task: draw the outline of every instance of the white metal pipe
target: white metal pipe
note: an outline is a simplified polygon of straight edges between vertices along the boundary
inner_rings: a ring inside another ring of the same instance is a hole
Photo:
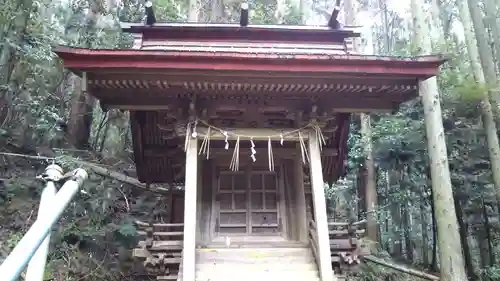
[[[54,199],[57,192],[55,182],[63,176],[63,171],[60,166],[52,164],[45,169],[46,181],[46,186],[43,191],[41,197],[37,220],[48,215],[55,201]],[[25,281],[43,281],[45,272],[46,262],[49,249],[50,239],[50,230],[49,232],[36,252],[28,264]]]
[[[47,214],[37,219],[14,249],[0,267],[0,274],[2,281],[15,281],[18,277],[35,252],[42,243],[54,224],[58,219],[77,192],[83,183],[83,182],[88,176],[86,171],[82,169],[77,169],[70,180],[65,183],[56,195],[50,209]]]

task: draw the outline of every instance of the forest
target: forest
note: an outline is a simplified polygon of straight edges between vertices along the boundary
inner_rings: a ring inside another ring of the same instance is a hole
[[[436,137],[445,141],[447,158],[435,160],[449,168],[449,178],[445,173],[432,179],[429,156],[438,149],[427,144],[427,133],[435,133],[423,121],[440,122],[429,117],[423,96],[400,106],[399,110],[390,114],[352,114],[347,174],[334,185],[325,185],[329,213],[334,219],[367,218],[369,227],[366,239],[372,243],[377,257],[442,276],[440,280],[500,280],[500,146],[497,127],[500,123],[500,91],[498,85],[500,70],[500,0],[345,0],[341,2],[341,22],[345,25],[362,26],[362,39],[356,43],[359,52],[367,54],[405,56],[443,53],[448,59],[437,79],[429,79],[421,90],[436,99],[431,111],[440,108],[444,132]],[[82,166],[91,172],[83,193],[78,195],[59,221],[54,232],[45,280],[139,280],[130,252],[137,242],[134,220],[153,217],[160,221],[164,213],[162,201],[168,186],[159,185],[149,190],[136,180],[128,113],[117,110],[103,111],[97,102],[83,91],[80,78],[63,68],[61,62],[53,52],[55,46],[119,49],[130,48],[134,38],[120,31],[120,22],[142,22],[144,18],[144,0],[55,0],[4,0],[0,16],[0,260],[6,257],[35,219],[43,184],[35,178],[54,160],[67,170]],[[321,0],[251,0],[250,5],[250,24],[288,24],[325,25],[336,2]],[[157,22],[187,22],[234,23],[238,21],[240,0],[154,0]],[[419,278],[367,264],[356,278],[360,280],[415,280]],[[439,252],[450,254],[450,261],[441,262]]]

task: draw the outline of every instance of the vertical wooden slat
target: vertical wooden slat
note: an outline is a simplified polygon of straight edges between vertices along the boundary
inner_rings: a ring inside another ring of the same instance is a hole
[[[278,231],[282,233],[280,234],[287,239],[289,239],[291,234],[289,230],[289,226],[287,212],[287,204],[290,204],[291,200],[288,199],[285,190],[285,177],[286,173],[284,172],[285,168],[284,165],[279,165],[280,169],[278,174],[277,172],[277,181],[278,187],[276,195],[277,200],[278,200],[277,204],[278,212],[278,221],[279,227]]]
[[[192,138],[189,143],[186,154],[185,185],[184,208],[184,228],[183,251],[182,263],[183,261],[182,280],[185,281],[195,281],[195,262],[196,240],[197,196],[198,168],[198,140],[193,138]]]
[[[211,233],[210,221],[211,217],[212,201],[211,202],[212,194],[212,167],[211,160],[204,160],[202,166],[202,172],[203,174],[201,186],[202,192],[202,198],[200,199],[202,203],[202,210],[201,208],[202,217],[200,221],[201,233],[201,240],[204,246],[210,241]]]
[[[319,257],[317,261],[320,274],[321,281],[336,281],[333,272],[331,261],[331,252],[329,240],[328,220],[327,215],[326,202],[322,169],[321,158],[318,139],[316,133],[313,132],[309,133],[308,147],[309,145],[310,166],[311,182],[313,201],[314,215],[317,228],[318,256]]]
[[[295,177],[296,207],[297,221],[298,235],[299,241],[306,242],[308,241],[308,231],[306,209],[306,201],[304,183],[304,178],[303,165],[301,157],[300,148],[300,144],[297,143],[297,152],[295,158],[293,162],[294,166],[293,165]]]

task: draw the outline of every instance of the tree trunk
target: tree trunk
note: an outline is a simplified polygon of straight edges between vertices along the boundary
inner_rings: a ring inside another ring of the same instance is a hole
[[[440,4],[441,4],[439,0],[431,0],[431,7],[430,7],[432,22],[433,30],[431,30],[432,32],[437,34],[432,43],[433,43],[434,47],[433,49],[437,51],[443,51],[443,50],[446,46],[444,32],[443,28],[443,24],[441,20],[440,11]]]
[[[468,241],[468,235],[467,226],[465,222],[464,223],[462,208],[459,196],[456,196],[454,201],[455,205],[457,220],[459,224],[460,234],[460,239],[462,247],[466,268],[467,275],[469,279],[467,280],[473,281],[478,280],[478,276],[475,273],[473,262]]]
[[[432,226],[432,236],[433,240],[432,251],[432,255],[431,270],[435,272],[439,271],[438,265],[437,250],[438,239],[437,234],[437,227],[436,222],[434,198],[432,190],[431,191],[430,199]]]
[[[356,182],[357,186],[358,199],[357,202],[358,214],[358,218],[359,220],[366,219],[366,206],[365,201],[366,203],[365,194],[365,183],[366,177],[364,176],[365,170],[364,172],[364,167],[358,167],[357,180]]]
[[[488,43],[490,40],[486,29],[482,19],[483,19],[481,10],[476,0],[467,0],[468,5],[471,19],[472,23],[473,28],[475,32],[476,42],[478,49],[479,57],[484,75],[484,79],[487,86],[490,91],[490,95],[495,102],[495,109],[497,109],[500,104],[500,94],[490,90],[497,86],[497,77],[495,68],[495,64],[493,58],[493,53]]]
[[[20,45],[24,37],[33,6],[33,0],[19,0],[17,3],[17,7],[13,7],[16,13],[10,24],[2,28],[4,29],[2,46],[0,54],[0,87],[0,112],[0,124],[5,122],[9,115],[8,111],[12,108],[12,97],[8,87],[16,62],[16,51],[14,46]]]
[[[387,239],[385,245],[385,249],[389,254],[390,252],[390,248],[392,237],[389,235],[390,231],[390,221],[389,219],[390,215],[390,211],[385,208],[385,234],[386,232],[388,238]],[[391,202],[392,201],[388,199],[390,198],[391,182],[390,175],[388,170],[386,170],[385,173],[386,183],[384,195],[385,195],[384,206],[389,206]]]
[[[489,215],[488,213],[486,203],[485,205],[483,200],[483,207],[482,209],[483,213],[484,225],[485,235],[485,239],[487,243],[487,245],[489,256],[489,266],[494,266],[495,264],[495,255],[494,250],[492,245],[492,241],[491,228],[489,220]]]
[[[72,74],[73,86],[73,96],[71,101],[70,116],[68,122],[68,142],[78,149],[88,149],[91,134],[91,130],[93,119],[93,110],[94,100],[89,94],[82,92],[82,79],[73,75]]]
[[[423,191],[421,197],[419,206],[420,208],[420,219],[422,235],[422,245],[421,249],[422,253],[422,263],[427,266],[429,263],[428,242],[428,234],[427,219],[427,215],[426,217],[427,212],[425,202],[425,194]]]
[[[484,3],[485,21],[489,27],[491,31],[493,39],[494,45],[494,50],[497,66],[497,70],[500,70],[500,29],[497,20],[497,9],[496,4],[494,0],[484,0],[483,3]]]
[[[365,193],[365,197],[364,195],[367,220],[367,238],[373,241],[378,241],[377,213],[376,213],[377,199],[375,165],[373,157],[372,144],[372,139],[371,118],[369,114],[360,114],[361,131],[363,150],[365,156],[364,167],[366,172],[364,181]],[[346,16],[345,17],[346,24],[352,25],[356,25],[356,18],[357,10],[355,7],[355,1],[349,0],[344,2],[344,9]],[[354,40],[354,52],[359,52],[358,40]]]
[[[392,252],[393,256],[400,258],[403,257],[403,248],[402,235],[403,229],[402,231],[401,212],[401,205],[399,201],[392,200],[390,207],[393,227],[392,233],[392,237],[393,247]],[[393,172],[393,176],[395,180],[393,182],[400,186],[401,182],[401,173],[398,169],[399,167],[395,166],[396,171]]]
[[[486,83],[490,84],[490,81],[485,81],[485,77],[489,77],[496,80],[496,76],[494,66],[491,59],[482,58],[488,53],[489,48],[485,42],[479,42],[482,40],[486,40],[485,36],[485,32],[479,32],[479,36],[474,37],[473,26],[469,12],[466,7],[466,0],[460,0],[458,4],[460,15],[464,28],[465,40],[474,77],[477,83],[484,85]],[[481,100],[481,114],[483,126],[486,136],[493,179],[495,186],[497,201],[500,202],[500,145],[497,133],[497,129],[494,117],[493,109],[490,100],[491,93],[485,92]],[[475,3],[472,9],[476,13],[478,12]],[[479,19],[480,25],[482,25],[482,21]],[[493,71],[493,73],[487,73],[487,71]],[[484,60],[489,61],[484,64]],[[474,27],[476,26],[476,22],[474,22]],[[473,42],[477,41],[477,45]],[[478,28],[485,28],[483,26]]]
[[[402,213],[403,217],[402,221],[403,223],[403,231],[405,246],[406,259],[411,262],[415,261],[414,260],[413,250],[413,246],[411,237],[411,233],[410,216],[409,203],[406,203]]]
[[[211,1],[210,21],[214,23],[220,23],[224,22],[224,5],[223,1],[219,0],[211,0]]]
[[[308,14],[309,9],[307,5],[308,4],[306,0],[299,0],[300,18],[300,22],[302,25],[306,25],[308,16],[309,12]]]
[[[198,22],[199,12],[199,5],[198,0],[189,0],[188,20],[188,22]]]
[[[461,281],[466,280],[465,266],[461,250],[459,230],[455,210],[447,153],[440,100],[436,76],[420,83],[420,92],[425,116],[426,134],[428,145],[428,152],[430,160],[431,176],[438,236],[438,243],[440,262],[440,271],[441,281]],[[415,41],[421,53],[427,54],[432,51],[431,44],[422,11],[423,1],[415,0],[411,0],[411,6],[415,35]]]
[[[403,166],[401,174],[401,182],[400,187],[401,191],[404,191],[405,195],[405,199],[403,199],[401,210],[402,219],[401,220],[402,225],[401,229],[403,230],[403,238],[404,242],[406,259],[412,263],[414,258],[413,255],[413,246],[411,236],[410,211],[410,204],[409,199],[411,195],[409,191],[410,186],[406,183],[410,181],[407,178],[409,173],[406,165],[401,165]]]
[[[368,114],[361,114],[360,118],[361,120],[361,133],[363,140],[363,148],[365,155],[365,160],[364,164],[366,171],[365,190],[365,194],[367,217],[367,236],[370,240],[374,241],[378,241],[377,224],[377,216],[376,212],[377,200],[376,181],[375,174],[375,166],[373,158],[372,145],[371,119]]]

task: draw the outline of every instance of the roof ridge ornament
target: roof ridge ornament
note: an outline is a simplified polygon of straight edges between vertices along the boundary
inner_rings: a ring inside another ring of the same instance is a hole
[[[241,5],[240,14],[240,25],[241,27],[245,27],[248,26],[249,20],[249,6],[247,2],[243,2]]]
[[[147,0],[144,5],[145,6],[146,18],[145,23],[146,21],[146,25],[151,26],[155,24],[156,23],[156,19],[153,8],[153,4],[151,0]]]
[[[338,20],[338,16],[340,12],[340,0],[336,0],[336,2],[327,26],[333,29],[340,29],[341,25],[339,21]]]

